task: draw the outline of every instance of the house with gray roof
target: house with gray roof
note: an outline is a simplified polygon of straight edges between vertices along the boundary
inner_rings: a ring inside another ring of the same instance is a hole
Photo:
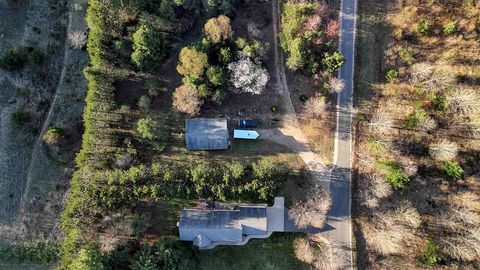
[[[189,150],[223,150],[228,149],[229,145],[229,136],[227,122],[227,118],[194,118],[190,119],[185,119],[185,130],[186,128],[185,136],[186,148]]]
[[[277,197],[273,206],[269,207],[265,204],[251,204],[237,205],[231,209],[182,209],[180,216],[180,220],[178,224],[180,237],[181,241],[192,241],[194,245],[202,249],[210,249],[219,245],[244,245],[252,238],[268,238],[274,231],[284,231],[284,197]]]

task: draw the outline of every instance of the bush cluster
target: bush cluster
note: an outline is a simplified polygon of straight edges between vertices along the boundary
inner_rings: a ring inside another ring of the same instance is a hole
[[[433,265],[439,262],[440,258],[438,254],[438,250],[437,246],[433,241],[429,240],[426,247],[425,248],[421,253],[419,257],[420,262],[427,265]]]
[[[257,40],[249,41],[243,38],[234,38],[229,18],[222,15],[218,17],[209,19],[206,23],[204,29],[204,37],[192,45],[181,50],[177,67],[177,71],[184,76],[182,85],[177,88],[174,94],[175,99],[174,106],[180,111],[192,115],[198,113],[201,105],[206,102],[222,103],[228,94],[228,82],[235,86],[239,92],[257,94],[262,91],[268,80],[268,73],[260,64],[262,55],[266,46]],[[237,78],[235,74],[241,72],[242,78]],[[197,93],[192,93],[193,88]]]
[[[404,171],[400,164],[394,161],[385,160],[381,160],[377,162],[377,163],[379,170],[383,173],[385,177],[391,184],[394,189],[405,189],[410,179],[406,173]]]
[[[289,69],[296,71],[304,71],[310,73],[317,73],[321,68],[329,73],[332,74],[339,70],[344,61],[344,59],[340,52],[336,51],[335,42],[338,35],[338,22],[334,21],[326,22],[325,9],[325,5],[317,3],[293,2],[284,3],[281,20],[281,29],[280,40],[282,49],[286,52],[287,58],[286,64]]]
[[[35,242],[33,243],[28,243],[21,245],[0,245],[0,260],[5,261],[19,262],[36,263],[49,263],[56,262],[59,257],[59,244],[52,242]]]

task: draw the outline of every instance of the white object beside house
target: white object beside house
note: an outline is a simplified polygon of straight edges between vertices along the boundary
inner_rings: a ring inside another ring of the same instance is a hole
[[[235,129],[234,132],[234,138],[239,139],[247,139],[254,140],[258,138],[259,136],[258,132],[257,131],[249,130],[241,130]]]

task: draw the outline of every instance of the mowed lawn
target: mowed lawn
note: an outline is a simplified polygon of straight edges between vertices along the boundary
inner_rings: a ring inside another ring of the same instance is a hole
[[[269,239],[254,239],[244,246],[221,246],[211,250],[197,250],[196,254],[200,262],[199,269],[232,270],[271,270],[276,269],[280,270],[309,269],[308,265],[296,259],[293,250],[293,242],[296,238],[303,237],[303,234],[287,233],[274,233]]]

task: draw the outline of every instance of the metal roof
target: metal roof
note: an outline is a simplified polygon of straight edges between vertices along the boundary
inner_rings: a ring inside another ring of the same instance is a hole
[[[185,122],[186,132],[185,134],[186,146],[188,150],[217,150],[228,149],[229,144],[228,141],[229,138],[227,124],[227,119],[223,118],[195,118],[193,119],[186,119]]]
[[[243,139],[253,139],[253,140],[258,138],[259,136],[258,132],[251,130],[243,130],[235,129],[234,132],[234,138]]]

